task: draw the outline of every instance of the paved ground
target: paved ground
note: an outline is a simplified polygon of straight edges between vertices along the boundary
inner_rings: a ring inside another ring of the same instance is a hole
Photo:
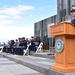
[[[4,54],[4,56],[12,60],[15,59],[16,62],[20,62],[20,61],[30,63],[34,65],[38,65],[42,67],[44,67],[48,69],[50,69],[50,65],[51,67],[54,63],[55,65],[55,60],[53,59],[45,58],[32,56],[31,55],[25,56],[16,55],[8,54]],[[18,61],[16,61],[16,60],[17,60]]]
[[[52,59],[39,57],[31,56],[25,56],[15,55],[3,53],[2,56],[4,56],[0,58],[0,75],[44,75],[42,74],[47,75],[75,75],[75,72],[68,73],[64,73],[57,71],[56,71],[52,69],[51,70],[51,66],[55,64],[55,61],[53,57],[53,59],[51,58]],[[11,59],[13,61],[10,61]],[[18,63],[15,63],[16,61]],[[9,58],[10,60],[8,60]],[[14,60],[15,62],[13,62]],[[6,58],[3,58],[4,57]],[[23,65],[20,65],[21,64]]]
[[[45,58],[32,56],[28,55],[30,56],[22,56],[18,55],[6,54],[3,53],[3,56],[11,60],[23,65],[30,68],[35,70],[39,72],[44,74],[45,75],[65,75],[61,73],[53,70],[52,71],[51,66],[55,64],[55,60],[53,59]],[[34,73],[33,75],[35,75]],[[39,75],[41,75],[40,73]],[[30,73],[30,75],[31,75],[31,74]]]
[[[45,75],[34,70],[24,66],[20,64],[13,62],[15,61],[10,61],[10,60],[1,56],[0,59],[0,75]]]

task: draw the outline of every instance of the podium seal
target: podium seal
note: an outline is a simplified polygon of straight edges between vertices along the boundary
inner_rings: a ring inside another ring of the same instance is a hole
[[[56,40],[55,45],[55,50],[58,52],[62,52],[64,47],[64,44],[62,40],[61,39],[57,39],[59,40]]]

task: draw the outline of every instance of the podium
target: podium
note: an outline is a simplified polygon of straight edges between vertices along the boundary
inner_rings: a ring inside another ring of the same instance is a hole
[[[54,71],[55,70],[62,72],[75,72],[75,26],[69,23],[65,22],[57,24],[56,25],[50,26],[50,34],[51,36],[55,36],[55,44],[56,42],[56,41],[61,39],[62,41],[61,43],[61,41],[57,41],[60,42],[56,45],[58,49],[58,52],[56,49],[55,54],[55,64],[51,67]],[[62,46],[62,42],[63,42],[63,48],[61,48]],[[59,52],[59,48],[63,50],[61,50]]]

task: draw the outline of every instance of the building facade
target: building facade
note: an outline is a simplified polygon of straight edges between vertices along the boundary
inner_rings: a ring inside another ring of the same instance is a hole
[[[50,17],[35,23],[34,26],[34,34],[35,38],[37,35],[41,37],[40,38],[43,42],[45,47],[43,48],[48,49],[49,49],[49,45],[52,45],[53,40],[52,42],[51,39],[55,38],[53,37],[50,38],[50,33],[49,26],[53,24],[57,23],[57,18],[56,20],[57,16],[58,15],[55,15]],[[50,40],[50,44],[49,42]]]
[[[36,35],[39,35],[44,44],[45,45],[49,45],[49,48],[54,46],[54,40],[55,42],[54,36],[53,38],[50,34],[49,26],[51,25],[55,25],[53,24],[59,23],[63,21],[69,20],[73,19],[71,17],[70,9],[71,10],[72,5],[74,5],[75,4],[75,0],[57,0],[57,14],[50,17],[42,20],[40,21],[35,23],[34,26],[34,35],[36,38]]]
[[[75,4],[75,0],[57,0],[57,22],[61,22],[67,20],[71,20],[71,18],[72,20],[70,11],[73,4],[74,6]]]

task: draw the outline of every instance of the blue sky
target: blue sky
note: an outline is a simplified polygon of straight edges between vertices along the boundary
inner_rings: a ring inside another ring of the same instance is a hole
[[[49,17],[55,15],[57,12],[57,0],[0,0],[0,41],[1,41],[5,40],[4,41],[12,39],[16,39],[16,38],[24,36],[23,37],[29,38],[34,35],[34,23]]]

